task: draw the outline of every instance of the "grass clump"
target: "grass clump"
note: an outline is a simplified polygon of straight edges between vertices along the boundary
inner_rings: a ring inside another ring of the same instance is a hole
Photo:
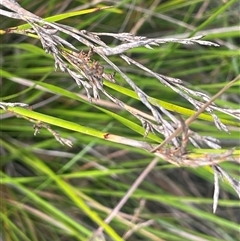
[[[237,49],[237,21],[236,0],[219,5],[217,1],[168,1],[161,3],[157,1],[116,1],[110,6],[100,1],[92,3],[82,1],[80,6],[75,2],[60,4],[53,0],[47,4],[41,1],[33,3],[26,0],[21,2],[21,6],[14,1],[3,0],[1,4],[5,7],[0,12],[7,20],[1,26],[1,47],[2,51],[1,130],[2,191],[1,195],[3,228],[1,232],[5,240],[208,240],[237,240],[239,235],[238,219],[239,171],[239,73]],[[219,179],[226,180],[220,184]]]

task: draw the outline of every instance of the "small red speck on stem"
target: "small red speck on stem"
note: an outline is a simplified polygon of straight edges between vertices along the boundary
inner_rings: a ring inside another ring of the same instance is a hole
[[[110,134],[109,133],[105,133],[107,134],[104,134],[104,139],[107,139]]]

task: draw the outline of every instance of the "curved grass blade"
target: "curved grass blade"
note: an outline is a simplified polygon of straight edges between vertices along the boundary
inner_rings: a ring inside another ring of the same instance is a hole
[[[149,102],[154,105],[158,104],[164,108],[170,111],[175,112],[182,115],[191,116],[195,114],[197,112],[196,111],[183,107],[173,104],[160,100],[155,98],[149,97]],[[113,89],[123,94],[139,100],[138,96],[137,95],[134,91],[131,90],[113,83],[106,81],[105,80],[104,84],[112,89]],[[240,127],[240,123],[238,122],[227,120],[228,119],[218,118],[222,121],[221,122],[227,125],[231,125],[233,126]],[[198,118],[204,120],[212,122],[214,122],[213,117],[208,114],[203,114],[205,113],[198,115]]]
[[[112,7],[110,6],[105,6],[103,7],[99,7],[90,9],[86,9],[78,11],[66,13],[60,14],[54,16],[48,17],[42,20],[44,20],[50,22],[55,22],[66,19],[72,17],[78,16],[95,12],[102,10],[108,9]],[[19,30],[25,30],[32,26],[29,24],[25,24],[15,27]],[[119,12],[118,10],[117,12]],[[115,11],[116,13],[116,10]]]

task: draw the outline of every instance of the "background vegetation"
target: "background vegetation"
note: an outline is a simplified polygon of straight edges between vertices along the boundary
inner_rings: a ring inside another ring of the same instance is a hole
[[[96,137],[98,132],[109,133],[141,141],[158,144],[164,138],[160,135],[144,138],[140,121],[101,95],[101,99],[91,103],[87,101],[85,91],[77,86],[74,80],[66,73],[55,71],[54,59],[43,50],[39,40],[28,36],[13,34],[5,34],[1,36],[1,100],[7,102],[21,102],[29,104],[35,111],[53,117],[50,132],[43,128],[35,135],[33,125],[27,118],[19,118],[9,111],[2,110],[1,115],[1,219],[3,223],[1,227],[2,240],[89,240],[137,240],[239,240],[239,200],[233,189],[227,183],[221,183],[219,206],[216,213],[212,214],[213,174],[209,168],[205,167],[192,168],[178,167],[160,159],[157,165],[131,196],[110,224],[105,225],[105,232],[91,237],[126,193],[140,174],[153,159],[154,155],[138,148],[112,142]],[[239,1],[200,0],[186,1],[181,0],[159,1],[132,0],[112,1],[40,1],[21,0],[21,6],[35,14],[44,18],[62,13],[107,6],[115,7],[61,20],[60,23],[94,32],[128,32],[138,35],[150,37],[169,37],[182,38],[202,34],[206,35],[205,39],[222,45],[218,48],[195,45],[186,46],[173,43],[156,46],[153,50],[142,47],[129,50],[128,55],[152,70],[164,75],[182,79],[190,89],[197,90],[212,96],[239,74]],[[170,104],[195,110],[189,103],[175,92],[116,56],[112,56],[111,60],[118,66],[148,95]],[[202,136],[209,136],[219,139],[223,149],[239,148],[239,128],[235,125],[227,125],[230,133],[219,131],[211,121],[196,119],[190,127]],[[145,106],[123,87],[130,89],[129,85],[117,74],[115,87],[105,82],[105,87],[111,94],[130,106],[150,114]],[[214,102],[218,105],[225,108],[239,109],[239,80]],[[235,178],[239,176],[239,163],[225,162],[220,165],[228,174]],[[25,22],[2,17],[1,29],[18,26]],[[51,131],[57,131],[60,136],[73,141],[73,146],[61,145],[55,138]],[[83,125],[85,134],[66,128],[67,122]],[[201,150],[191,147],[188,151],[196,154],[214,152],[208,148],[203,146]],[[67,35],[63,37],[77,48],[88,50]],[[101,39],[110,46],[117,42],[108,36]],[[221,113],[217,113],[220,118],[235,122],[237,120]],[[191,115],[178,109],[184,119]],[[113,72],[109,65],[103,62],[106,71]],[[128,123],[135,123],[140,125],[135,129]],[[114,113],[127,119],[120,120]]]

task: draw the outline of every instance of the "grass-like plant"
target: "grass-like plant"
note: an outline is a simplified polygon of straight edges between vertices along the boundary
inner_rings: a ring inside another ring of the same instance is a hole
[[[42,17],[34,14],[37,4],[27,7],[28,1],[19,4],[13,0],[2,0],[0,13],[7,21],[3,23],[0,32],[3,37],[1,45],[2,53],[1,127],[2,184],[1,209],[3,225],[2,234],[6,240],[180,240],[237,240],[238,232],[237,215],[230,212],[213,214],[207,205],[213,203],[213,213],[217,208],[217,204],[228,210],[237,206],[236,193],[240,196],[240,184],[237,178],[240,159],[239,140],[239,88],[240,78],[235,39],[239,28],[230,25],[225,17],[229,11],[235,14],[233,0],[221,5],[199,1],[174,1],[141,3],[124,1],[116,2],[114,7],[104,5],[94,6],[102,1],[87,3],[80,10],[76,4],[65,6],[58,12],[59,2],[52,0],[43,12]],[[165,24],[166,37],[150,36],[152,25],[157,25],[161,18]],[[114,25],[123,22],[120,31],[110,31],[110,22]],[[225,181],[222,185],[224,198],[218,201],[220,189],[219,178]],[[218,20],[227,26],[221,28],[210,25]],[[24,20],[24,24],[18,22],[14,25],[9,19]],[[182,13],[179,9],[187,12],[183,20],[179,20]],[[208,192],[206,186],[214,186],[214,190]],[[150,17],[154,17],[159,21],[153,24]],[[129,15],[123,14],[125,8],[129,9]],[[170,16],[174,10],[179,16]],[[170,29],[174,26],[176,32],[172,34]],[[75,21],[76,17],[81,18],[80,23]],[[44,7],[43,1],[38,7]],[[137,20],[134,24],[134,12]],[[188,31],[180,36],[184,29]]]

